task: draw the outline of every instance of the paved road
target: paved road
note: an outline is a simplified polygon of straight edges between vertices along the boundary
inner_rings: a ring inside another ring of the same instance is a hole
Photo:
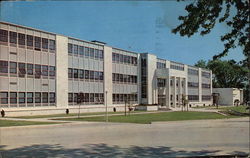
[[[86,122],[70,123],[58,125],[33,126],[25,127],[14,127],[0,128],[1,140],[1,150],[0,151],[3,157],[90,157],[172,157],[213,155],[236,154],[244,155],[249,154],[249,118],[245,118],[216,120],[207,120],[168,122],[161,122],[150,124],[106,123],[96,123]]]

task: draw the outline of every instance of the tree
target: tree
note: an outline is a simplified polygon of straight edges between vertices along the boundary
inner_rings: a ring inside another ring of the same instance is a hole
[[[207,64],[205,60],[201,60],[197,61],[197,62],[194,66],[202,68],[207,68]]]
[[[248,58],[244,62],[248,64],[248,68],[250,68],[250,61],[249,57],[250,51],[250,37],[249,39],[250,31],[250,24],[249,26],[250,20],[250,11],[249,0],[196,0],[188,5],[187,5],[185,9],[188,13],[188,16],[178,16],[182,23],[171,31],[174,33],[180,33],[181,36],[185,36],[189,37],[193,35],[198,32],[203,36],[211,32],[211,31],[217,23],[225,23],[231,30],[227,33],[221,37],[221,41],[224,42],[224,49],[221,53],[216,52],[217,56],[216,54],[213,59],[217,59],[226,55],[227,55],[229,50],[238,46],[243,47],[243,54]]]

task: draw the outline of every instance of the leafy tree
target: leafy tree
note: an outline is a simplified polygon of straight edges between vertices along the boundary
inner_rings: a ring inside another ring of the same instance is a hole
[[[217,23],[225,23],[231,30],[227,33],[221,37],[221,41],[224,42],[224,50],[218,54],[218,52],[215,53],[219,55],[214,55],[214,59],[227,55],[229,50],[238,46],[243,47],[243,54],[248,58],[244,62],[248,64],[248,69],[250,66],[250,61],[249,57],[250,51],[250,40],[249,36],[250,28],[249,22],[250,24],[250,11],[249,0],[196,0],[191,3],[184,9],[189,13],[185,16],[178,16],[182,23],[171,31],[174,33],[180,33],[181,36],[185,36],[189,37],[193,35],[198,32],[203,36],[211,32],[211,31]]]
[[[202,68],[207,68],[207,64],[205,60],[201,60],[197,61],[197,62],[194,66]]]

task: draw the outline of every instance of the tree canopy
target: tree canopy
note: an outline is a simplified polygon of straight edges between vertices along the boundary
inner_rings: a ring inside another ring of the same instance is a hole
[[[193,35],[198,32],[203,36],[211,32],[211,31],[217,23],[225,23],[231,30],[227,33],[221,37],[221,41],[224,42],[224,50],[221,52],[214,52],[218,55],[213,56],[215,60],[228,54],[229,50],[238,46],[242,47],[243,53],[248,59],[243,62],[248,63],[248,68],[250,60],[249,58],[250,50],[250,24],[249,26],[250,21],[249,17],[250,15],[250,11],[249,0],[196,0],[188,5],[187,5],[185,9],[188,13],[186,16],[179,16],[179,20],[183,22],[178,26],[171,31],[174,33],[180,33],[181,36],[185,36],[189,37]]]

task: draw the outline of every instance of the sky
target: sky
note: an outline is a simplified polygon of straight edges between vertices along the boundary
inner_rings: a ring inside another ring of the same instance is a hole
[[[219,37],[230,30],[225,24],[219,24],[206,36],[195,35],[190,38],[182,37],[178,34],[171,33],[171,30],[180,24],[178,16],[187,14],[185,7],[190,1],[186,2],[166,1],[38,1],[34,2],[30,1],[6,1],[1,2],[0,17],[1,21],[9,22],[63,35],[77,38],[89,41],[96,40],[104,42],[110,46],[140,53],[146,53],[156,54],[158,58],[185,63],[193,66],[199,59],[210,60],[216,54],[223,51],[224,46]],[[243,59],[242,48],[238,47],[229,52],[229,55],[225,59],[233,59],[238,61]]]

